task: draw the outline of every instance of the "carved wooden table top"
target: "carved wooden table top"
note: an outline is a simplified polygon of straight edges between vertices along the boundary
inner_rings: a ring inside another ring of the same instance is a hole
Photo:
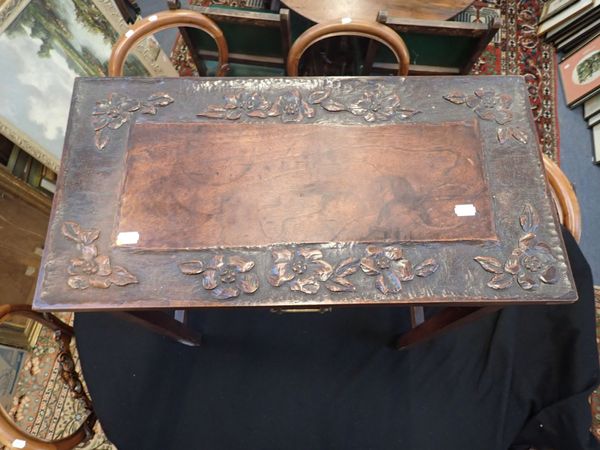
[[[337,0],[330,2],[324,2],[320,0],[283,0],[286,6],[316,23],[348,17],[355,19],[375,20],[379,11],[386,10],[389,16],[410,19],[439,20],[447,20],[452,18],[472,4],[474,0],[438,0],[434,1],[412,0]]]
[[[387,77],[383,78],[179,79],[78,79],[75,88],[64,155],[34,306],[38,310],[79,310],[216,307],[328,307],[334,305],[434,304],[479,306],[576,301],[577,296],[543,170],[524,82],[520,77]]]

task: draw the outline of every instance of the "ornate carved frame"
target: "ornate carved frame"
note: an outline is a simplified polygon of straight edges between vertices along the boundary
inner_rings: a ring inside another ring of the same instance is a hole
[[[382,78],[232,79],[207,80],[197,79],[81,79],[77,81],[70,119],[70,128],[44,260],[44,271],[38,282],[35,305],[38,309],[90,309],[239,306],[298,307],[369,304],[439,304],[484,306],[523,303],[562,303],[575,301],[577,296],[536,142],[525,85],[521,77],[390,77]],[[116,217],[121,191],[129,131],[138,122],[193,122],[262,123],[269,120],[293,127],[295,123],[373,125],[411,122],[436,123],[450,119],[469,121],[478,118],[481,131],[483,164],[493,203],[497,241],[410,242],[327,242],[316,244],[277,244],[259,247],[149,251],[117,244]]]

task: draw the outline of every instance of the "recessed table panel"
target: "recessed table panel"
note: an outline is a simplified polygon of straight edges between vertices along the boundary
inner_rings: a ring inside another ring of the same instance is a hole
[[[495,240],[489,193],[483,172],[479,129],[475,121],[373,126],[301,124],[285,127],[275,124],[163,123],[137,123],[132,129],[127,156],[125,180],[120,202],[118,233],[137,233],[136,248],[165,249],[254,246],[293,242],[297,243],[415,241]]]

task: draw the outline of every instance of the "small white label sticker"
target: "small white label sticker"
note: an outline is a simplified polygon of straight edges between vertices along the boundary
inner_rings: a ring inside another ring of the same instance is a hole
[[[117,246],[126,245],[137,244],[139,240],[139,233],[137,232],[120,232],[117,237],[116,244]]]
[[[352,22],[352,19],[349,17],[345,17],[341,19],[341,23],[344,24],[348,24]]]
[[[472,204],[458,204],[460,205],[455,205],[455,206],[454,210],[456,215],[460,217],[469,216],[475,216],[477,211],[476,212],[476,207]]]
[[[18,449],[22,449],[26,447],[27,442],[24,440],[19,439],[15,439],[12,444],[12,447]]]

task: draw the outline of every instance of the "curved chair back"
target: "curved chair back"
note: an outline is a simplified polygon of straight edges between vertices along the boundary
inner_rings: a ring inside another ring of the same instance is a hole
[[[179,27],[190,27],[199,29],[210,35],[216,41],[218,52],[218,67],[216,75],[223,76],[228,69],[227,64],[229,55],[227,43],[221,30],[214,21],[202,14],[193,11],[185,10],[177,10],[175,11],[164,11],[144,18],[136,23],[124,34],[119,38],[113,47],[109,61],[108,72],[108,76],[122,76],[123,68],[126,58],[131,49],[140,41],[156,32],[170,28]]]
[[[395,31],[388,27],[377,22],[371,22],[363,20],[354,20],[347,18],[334,21],[321,23],[313,26],[300,35],[293,44],[289,51],[287,65],[287,74],[290,76],[298,76],[298,68],[300,59],[306,50],[315,43],[328,38],[338,36],[357,36],[373,39],[387,46],[393,53],[398,61],[398,75],[405,76],[408,74],[409,66],[409,54],[408,49],[404,41]]]
[[[544,164],[554,202],[556,206],[561,223],[568,229],[576,240],[579,241],[581,236],[581,215],[579,203],[573,187],[571,183],[564,173],[555,162],[544,154]]]
[[[32,311],[29,305],[6,305],[0,305],[0,323],[10,314],[21,315],[38,322],[54,331],[54,336],[59,345],[60,353],[58,357],[62,378],[68,385],[74,396],[83,400],[87,408],[92,411],[92,404],[83,387],[78,375],[74,370],[75,366],[69,345],[73,335],[73,329],[69,326],[50,314],[42,314]],[[53,441],[47,441],[30,435],[18,427],[6,411],[0,406],[0,443],[8,448],[22,448],[34,450],[70,450],[89,439],[93,434],[93,427],[96,421],[96,417],[93,411],[79,428],[69,436]]]

